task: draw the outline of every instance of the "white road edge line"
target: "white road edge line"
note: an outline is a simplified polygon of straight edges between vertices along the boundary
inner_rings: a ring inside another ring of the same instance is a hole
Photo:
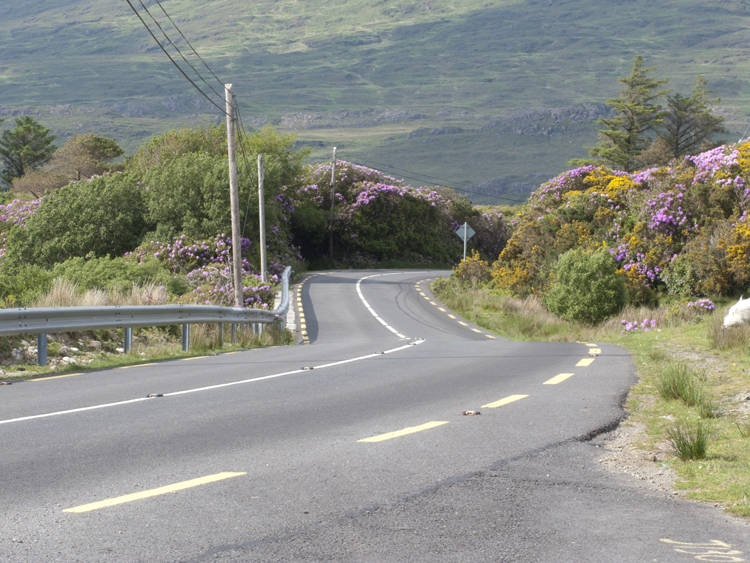
[[[93,410],[107,408],[151,400],[153,398],[146,397],[67,410],[4,420],[0,420],[0,425],[77,413]],[[272,379],[294,374],[305,373],[309,370],[299,369],[281,373],[221,384],[173,392],[164,394],[163,398],[198,392],[208,391],[231,386],[250,383]],[[358,357],[313,367],[313,369],[319,369],[330,367],[377,357],[382,354],[372,354]],[[425,340],[419,340],[411,344],[385,351],[384,353],[387,354],[408,349],[415,345],[421,344]]]

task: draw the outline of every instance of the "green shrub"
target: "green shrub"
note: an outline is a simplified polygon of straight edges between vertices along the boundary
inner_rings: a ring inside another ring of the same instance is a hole
[[[2,306],[11,308],[27,306],[38,296],[49,291],[54,277],[52,273],[37,266],[26,264],[15,268],[4,266],[0,270],[0,298],[2,302]]]
[[[97,257],[109,255],[121,255],[137,247],[146,228],[142,195],[136,181],[127,174],[118,173],[98,177],[65,186],[43,198],[36,212],[26,220],[26,225],[12,228],[8,234],[4,265],[15,267],[25,264],[32,264],[47,268],[71,258],[91,254]]]
[[[616,272],[616,262],[606,250],[591,251],[584,249],[574,249],[561,255],[554,269],[555,282],[544,297],[543,302],[553,314],[569,321],[595,324],[618,312],[626,305],[627,297],[624,280]]]
[[[125,293],[134,285],[142,286],[148,283],[153,283],[164,286],[172,294],[178,296],[188,291],[188,286],[185,280],[171,273],[156,259],[148,260],[138,263],[119,258],[113,259],[109,257],[95,258],[91,254],[85,258],[77,257],[56,265],[51,272],[55,278],[62,278],[76,285],[79,290],[100,289],[114,289]]]
[[[689,460],[705,459],[711,434],[710,428],[705,424],[697,420],[696,422],[679,424],[667,430],[667,433],[677,456],[684,461]]]

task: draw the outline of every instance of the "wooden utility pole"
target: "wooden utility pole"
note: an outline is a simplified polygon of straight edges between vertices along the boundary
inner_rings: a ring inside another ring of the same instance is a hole
[[[260,238],[260,251],[261,273],[261,278],[263,282],[268,282],[266,247],[265,212],[264,185],[264,170],[263,155],[258,153],[258,186],[259,208]]]
[[[225,84],[225,102],[226,112],[228,155],[230,190],[230,196],[233,260],[233,279],[235,303],[235,307],[242,309],[244,302],[242,275],[242,247],[240,231],[240,222],[237,165],[236,161],[235,128],[232,84]]]
[[[331,208],[329,226],[329,259],[333,262],[333,231],[334,217],[335,197],[336,175],[336,153],[337,147],[333,147],[332,173],[331,182]]]

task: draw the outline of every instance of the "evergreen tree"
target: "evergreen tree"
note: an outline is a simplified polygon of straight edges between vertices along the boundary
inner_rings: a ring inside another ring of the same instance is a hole
[[[713,114],[710,106],[719,103],[720,99],[709,100],[709,95],[717,93],[707,89],[708,83],[705,79],[698,76],[691,97],[685,97],[678,93],[667,97],[667,111],[660,129],[657,134],[660,141],[668,152],[668,160],[698,153],[713,148],[722,143],[713,141],[714,135],[728,132],[723,125],[725,117]]]
[[[16,125],[14,129],[5,131],[0,138],[0,159],[3,165],[0,177],[7,187],[12,183],[13,179],[22,177],[29,170],[37,170],[50,160],[56,149],[53,143],[55,136],[49,134],[50,130],[37,123],[30,115],[15,119]]]
[[[612,118],[599,118],[595,123],[604,127],[598,130],[601,141],[597,147],[587,147],[591,156],[628,172],[635,170],[638,164],[638,156],[653,142],[649,136],[664,119],[664,113],[660,105],[654,101],[670,92],[659,88],[669,80],[656,80],[649,75],[656,67],[643,68],[643,57],[637,56],[629,76],[618,80],[626,86],[617,98],[608,100],[606,104],[614,108],[619,114]]]

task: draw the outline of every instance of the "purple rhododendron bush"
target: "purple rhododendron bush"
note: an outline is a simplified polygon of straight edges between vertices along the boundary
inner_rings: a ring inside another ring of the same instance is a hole
[[[508,226],[512,231],[507,244],[488,268],[491,279],[488,285],[509,294],[524,296],[547,293],[555,282],[554,268],[560,256],[574,248],[594,252],[604,249],[610,254],[626,284],[629,303],[633,305],[654,305],[659,294],[682,296],[735,295],[747,289],[750,278],[750,222],[747,217],[750,201],[750,140],[673,161],[669,166],[628,173],[601,166],[587,166],[568,171],[550,180],[533,193]],[[642,330],[651,324],[640,322]]]
[[[16,200],[0,207],[0,296],[5,307],[33,306],[36,299],[62,280],[82,291],[126,289],[151,284],[167,294],[171,302],[228,305],[234,301],[230,269],[232,250],[229,192],[223,127],[204,129],[171,131],[150,141],[124,163],[122,170],[76,181],[32,201]],[[393,262],[450,266],[460,261],[462,246],[454,231],[467,220],[475,230],[474,245],[486,258],[497,256],[504,248],[509,234],[500,208],[474,208],[466,198],[447,188],[413,187],[378,171],[342,161],[337,163],[335,191],[332,204],[331,164],[303,166],[307,151],[294,149],[294,138],[268,128],[239,140],[238,159],[244,306],[272,308],[275,285],[287,264],[299,270],[308,263],[342,267]],[[263,154],[267,253],[270,282],[262,283],[260,275],[257,154]],[[332,233],[333,264],[329,259]]]

